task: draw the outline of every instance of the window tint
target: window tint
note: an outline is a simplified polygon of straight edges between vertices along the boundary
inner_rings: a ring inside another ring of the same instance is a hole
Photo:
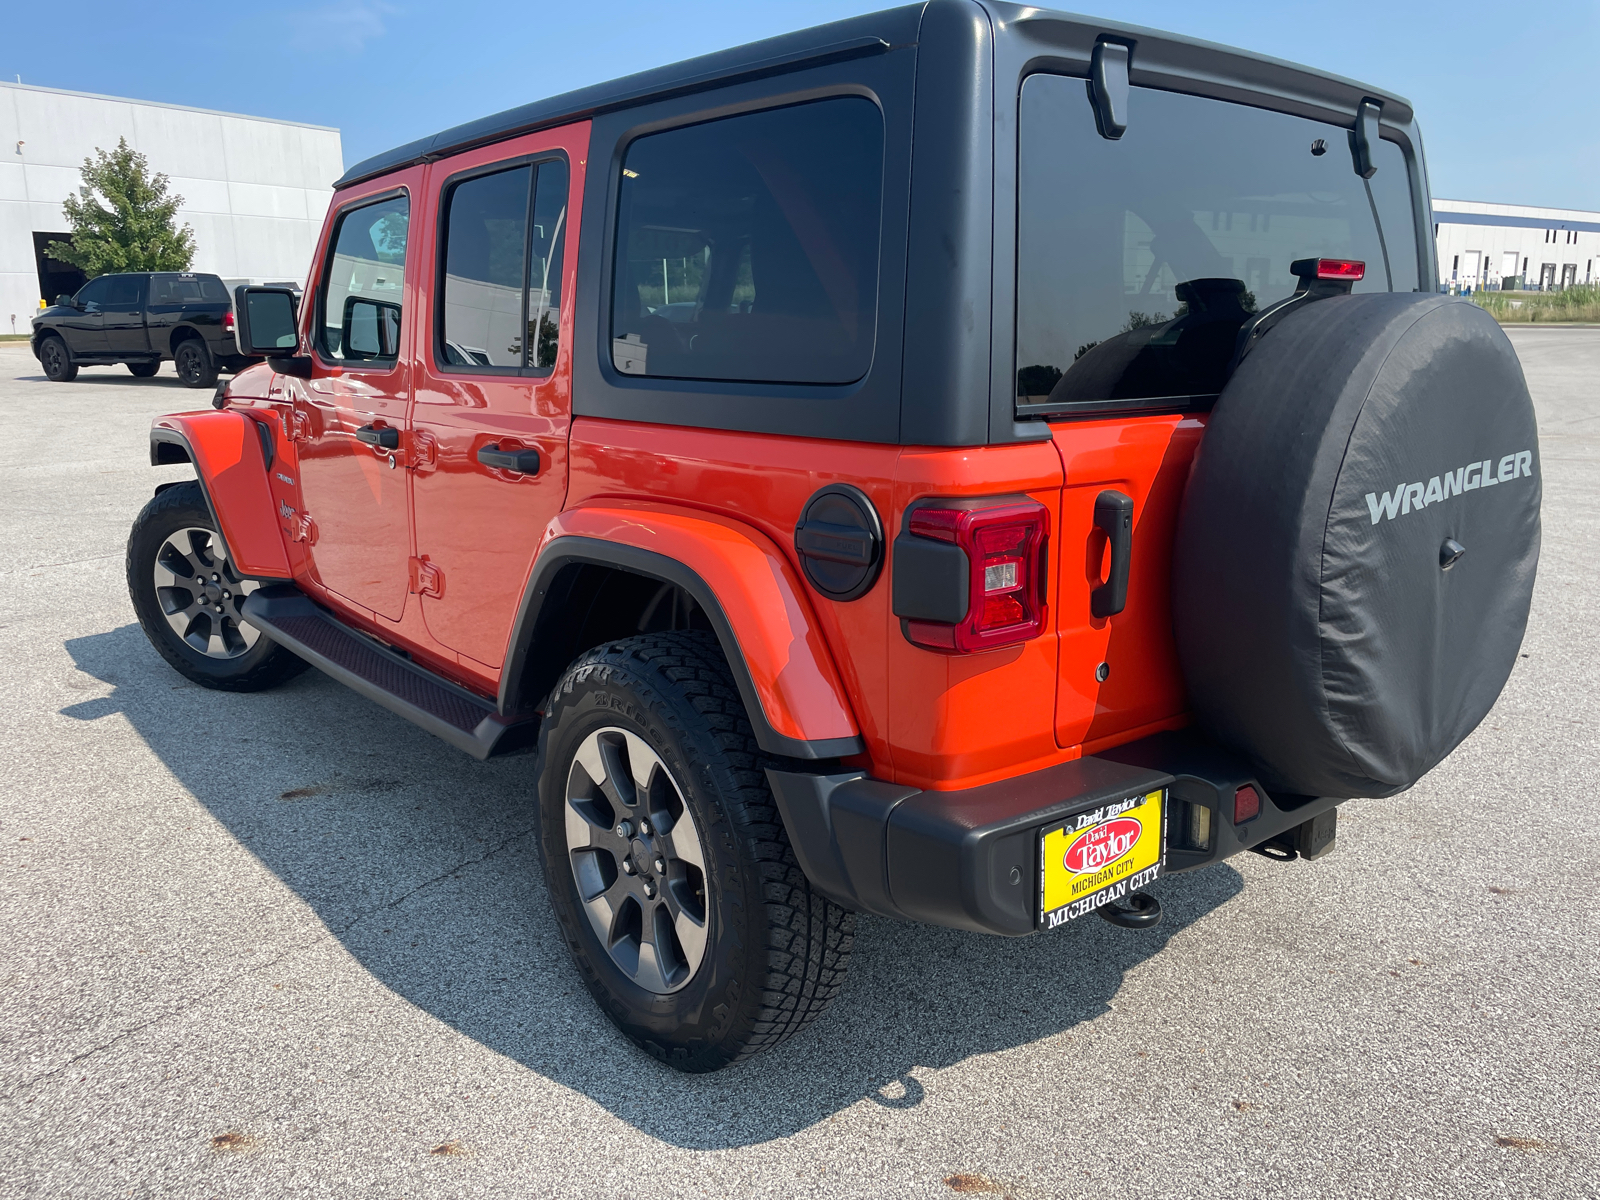
[[[229,298],[224,286],[218,277],[207,275],[193,275],[159,274],[151,277],[151,298],[149,302],[151,306],[227,302]]]
[[[461,182],[450,194],[447,214],[441,361],[450,365],[520,367],[523,361],[521,330],[523,321],[525,253],[531,168],[525,166]]]
[[[1416,242],[1406,165],[1400,147],[1384,141],[1373,152],[1378,169],[1368,189],[1353,169],[1344,128],[1216,100],[1138,88],[1132,89],[1127,133],[1117,142],[1099,137],[1082,80],[1039,75],[1026,79],[1021,94],[1018,236],[1017,355],[1019,403],[1065,405],[1213,395],[1220,390],[1238,330],[1250,314],[1294,292],[1291,261],[1314,257],[1355,258],[1366,262],[1366,275],[1355,291],[1415,290],[1418,285]]]
[[[88,304],[103,305],[108,297],[111,281],[110,277],[102,276],[91,281],[82,287],[75,297],[76,304],[81,308]]]
[[[131,308],[139,305],[141,292],[144,279],[139,275],[116,275],[108,277],[108,290],[101,303],[109,308]]]
[[[409,214],[407,197],[397,195],[340,215],[323,278],[320,299],[321,323],[318,348],[334,360],[392,358],[392,345],[377,339],[378,328],[398,330],[403,294],[402,289]],[[345,355],[342,342],[347,313],[355,326],[371,326],[370,345],[364,343],[357,353]],[[391,353],[368,353],[370,348]]]
[[[560,260],[566,210],[568,173],[565,162],[546,162],[535,167],[523,166],[463,181],[448,193],[439,362],[467,368],[547,368],[553,366],[559,341],[560,299]],[[530,186],[537,177],[531,213],[529,209]]]
[[[870,366],[875,330],[883,141],[882,115],[872,102],[852,96],[744,115],[642,137],[629,146],[624,164],[613,289],[613,362],[627,374],[683,378],[840,384],[861,378]]]

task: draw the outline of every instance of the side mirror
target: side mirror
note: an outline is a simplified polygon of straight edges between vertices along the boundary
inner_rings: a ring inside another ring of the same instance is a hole
[[[296,297],[288,289],[263,287],[241,286],[235,290],[234,304],[237,340],[240,352],[253,356],[275,356],[292,355],[298,344]]]
[[[341,347],[345,361],[390,360],[398,357],[402,309],[400,305],[352,295],[346,298],[343,311]]]
[[[53,303],[59,307],[74,307],[72,296],[67,294],[59,294]]]

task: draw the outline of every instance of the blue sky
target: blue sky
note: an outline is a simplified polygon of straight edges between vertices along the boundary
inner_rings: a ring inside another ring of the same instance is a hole
[[[59,7],[21,3],[6,17],[0,77],[42,85],[271,116],[340,127],[347,165],[418,136],[543,96],[732,45],[888,5],[870,0],[610,0],[600,3],[380,0],[327,0],[297,5],[209,5],[177,18],[136,3],[91,1],[72,6],[70,30]],[[1354,76],[1411,98],[1420,113],[1435,196],[1600,210],[1600,4],[1593,0],[1520,4],[1407,0],[1386,4],[1133,0],[1089,9],[1105,16],[1230,44]]]

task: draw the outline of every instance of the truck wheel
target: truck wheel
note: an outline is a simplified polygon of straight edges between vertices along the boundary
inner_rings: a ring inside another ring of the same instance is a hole
[[[770,763],[757,746],[734,681],[711,634],[667,632],[614,642],[589,651],[572,664],[551,695],[540,737],[541,854],[553,909],[584,981],[602,1010],[638,1046],[670,1066],[693,1073],[715,1070],[777,1044],[808,1026],[840,989],[853,942],[854,916],[814,892],[795,859],[763,770]]]
[[[179,343],[174,352],[174,361],[177,374],[185,386],[193,388],[211,388],[215,386],[218,376],[218,371],[203,343],[197,338],[191,337]]]
[[[245,596],[259,585],[240,576],[227,556],[199,483],[188,481],[163,490],[147,504],[135,522],[127,547],[126,570],[131,600],[144,632],[160,655],[181,674],[204,687],[230,691],[257,691],[272,687],[303,671],[309,665],[241,620],[239,612]]]
[[[40,362],[46,376],[51,382],[69,382],[75,379],[78,373],[78,367],[72,361],[64,341],[58,336],[50,336],[43,339],[40,346]]]
[[[158,372],[161,364],[159,360],[147,362],[130,362],[125,364],[132,375],[138,378],[149,378],[155,376]]]

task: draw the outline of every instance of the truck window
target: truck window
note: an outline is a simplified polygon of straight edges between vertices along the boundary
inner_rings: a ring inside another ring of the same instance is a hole
[[[460,368],[546,369],[554,365],[559,342],[561,263],[569,175],[564,161],[551,161],[470,178],[450,188],[446,195],[445,245],[438,358],[441,363]]]
[[[150,306],[177,305],[200,303],[219,303],[228,301],[228,294],[219,277],[209,275],[175,274],[156,274],[151,277],[151,291]]]
[[[377,330],[365,327],[381,321],[397,330],[403,303],[403,281],[409,217],[408,197],[403,195],[386,197],[373,203],[345,211],[338,219],[320,286],[318,347],[326,357],[339,361],[349,358],[365,362],[394,359],[392,354],[375,353],[373,348],[393,344],[392,339],[379,339]],[[341,340],[346,309],[351,308],[357,325],[362,328],[364,339],[360,350],[347,354]],[[351,301],[368,302],[352,306]]]
[[[121,309],[137,307],[140,303],[141,292],[144,280],[141,275],[116,275],[108,277],[109,288],[101,303],[107,309]]]
[[[1360,258],[1367,272],[1355,291],[1414,290],[1418,287],[1418,255],[1406,160],[1398,145],[1384,140],[1374,151],[1377,175],[1365,182],[1354,173],[1344,127],[1211,99],[1141,88],[1132,89],[1127,133],[1117,142],[1099,137],[1082,79],[1035,74],[1021,90],[1017,268],[1017,387],[1019,403],[1058,406],[1202,401],[1220,391],[1239,327],[1249,314],[1294,292],[1291,261],[1315,257]]]
[[[630,144],[624,161],[612,296],[613,363],[621,373],[674,378],[802,383],[848,383],[863,377],[871,363],[875,333],[884,126],[877,106],[864,98],[846,97],[731,117],[642,137]]]

